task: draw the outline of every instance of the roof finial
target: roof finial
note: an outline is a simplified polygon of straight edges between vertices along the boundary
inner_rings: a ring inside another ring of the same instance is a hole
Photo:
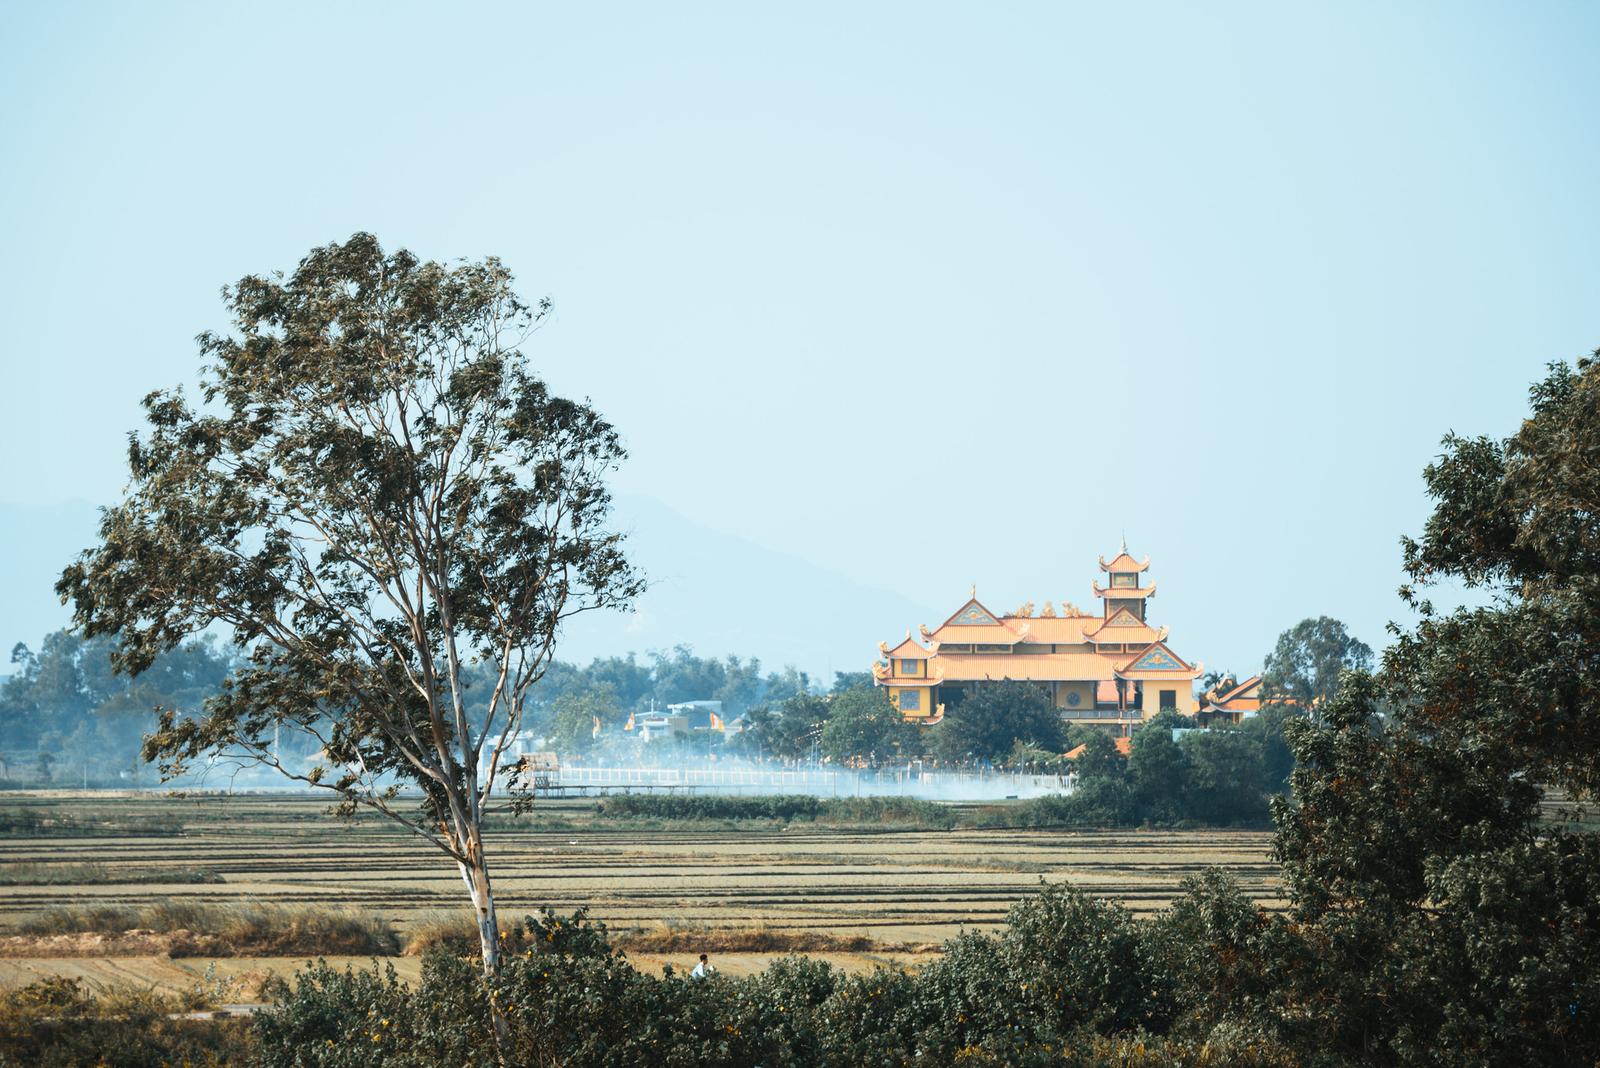
[[[1123,530],[1121,538],[1121,552],[1125,554],[1128,552],[1126,543],[1125,530]]]
[[[976,583],[971,584],[970,599],[976,600]]]

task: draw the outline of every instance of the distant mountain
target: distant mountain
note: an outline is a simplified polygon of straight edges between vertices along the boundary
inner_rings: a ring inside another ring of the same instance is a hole
[[[617,525],[629,534],[629,553],[652,583],[633,614],[579,617],[563,636],[558,656],[571,662],[628,650],[668,649],[677,642],[691,645],[698,654],[757,656],[769,669],[791,664],[829,681],[833,671],[862,671],[877,657],[877,641],[898,639],[908,626],[935,616],[933,611],[898,595],[864,586],[812,563],[700,525],[651,498],[623,495],[616,502]]]
[[[616,522],[629,536],[629,553],[652,583],[634,613],[589,614],[570,623],[558,646],[558,658],[583,664],[593,657],[691,645],[697,654],[755,656],[770,670],[792,664],[827,682],[833,671],[862,670],[875,658],[877,641],[898,639],[911,624],[933,618],[937,613],[897,595],[867,587],[811,563],[703,526],[652,498],[624,495],[616,501]],[[36,647],[43,634],[68,624],[71,613],[57,602],[52,586],[65,565],[94,539],[98,518],[95,506],[76,501],[44,508],[0,503],[0,637],[5,655],[18,640]]]

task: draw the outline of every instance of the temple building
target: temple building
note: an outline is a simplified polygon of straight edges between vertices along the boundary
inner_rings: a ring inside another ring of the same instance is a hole
[[[1147,606],[1157,587],[1140,583],[1150,561],[1137,562],[1124,547],[1113,561],[1098,561],[1108,585],[1093,584],[1094,596],[1102,601],[1099,614],[1084,614],[1065,602],[1059,614],[1048,601],[1037,616],[1030,602],[1009,615],[992,612],[977,599],[975,587],[969,600],[937,628],[920,627],[921,643],[909,634],[894,648],[880,642],[881,660],[873,666],[874,677],[907,720],[932,724],[979,687],[1000,680],[1028,681],[1044,687],[1065,719],[1105,728],[1117,736],[1127,736],[1135,725],[1166,709],[1192,716],[1198,708],[1193,686],[1203,666],[1185,661],[1167,645],[1167,627],[1153,628],[1147,620]]]
[[[1240,683],[1232,677],[1224,678],[1200,696],[1197,720],[1200,726],[1208,726],[1217,723],[1237,725],[1249,716],[1259,712],[1263,705],[1263,678],[1259,674]]]

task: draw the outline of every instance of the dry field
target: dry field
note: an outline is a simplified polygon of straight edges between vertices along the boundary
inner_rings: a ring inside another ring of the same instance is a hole
[[[1012,902],[1043,880],[1068,880],[1144,914],[1165,906],[1183,877],[1212,865],[1229,869],[1258,899],[1275,893],[1266,833],[1250,831],[1172,831],[934,830],[765,824],[648,826],[596,819],[592,801],[542,803],[539,813],[494,830],[490,838],[498,898],[511,916],[549,906],[565,913],[583,906],[614,930],[660,931],[663,926],[868,936],[881,952],[827,955],[852,968],[902,956],[891,948],[903,946],[909,960],[962,929],[996,925]],[[144,905],[181,898],[200,902],[346,906],[376,911],[402,929],[464,908],[465,890],[445,858],[424,843],[374,818],[344,825],[323,816],[324,799],[273,795],[197,796],[33,794],[0,797],[0,927],[60,905]],[[192,973],[202,962],[0,960],[0,984],[40,975],[139,972],[166,985],[161,967]],[[762,966],[762,954],[723,955],[728,971]],[[685,957],[631,953],[642,964]],[[250,968],[250,961],[219,963],[229,974]]]

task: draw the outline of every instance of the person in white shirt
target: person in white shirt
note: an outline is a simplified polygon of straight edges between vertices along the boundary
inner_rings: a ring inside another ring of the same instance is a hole
[[[707,978],[716,972],[715,968],[709,964],[707,954],[702,953],[699,957],[699,961],[690,974],[690,979],[702,980]]]

